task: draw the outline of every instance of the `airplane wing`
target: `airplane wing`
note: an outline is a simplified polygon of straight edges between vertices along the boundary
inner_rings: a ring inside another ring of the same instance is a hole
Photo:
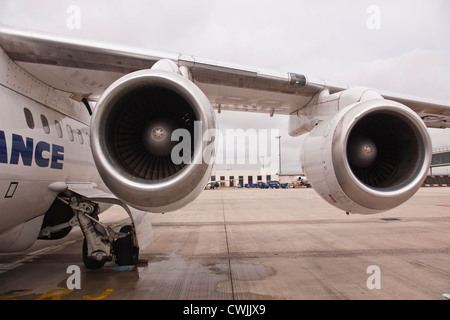
[[[52,35],[5,26],[0,26],[0,45],[7,55],[29,73],[50,86],[73,94],[74,99],[88,98],[93,101],[97,100],[110,84],[124,75],[134,71],[151,68],[155,63],[163,59],[168,59],[188,69],[192,80],[206,95],[214,108],[220,112],[224,110],[265,113],[271,116],[275,114],[289,115],[304,107],[320,92],[326,88],[331,94],[340,92],[349,88],[347,84],[339,84],[324,80],[309,78],[303,74],[291,72],[287,74],[212,61],[188,55],[151,50],[146,50],[83,40],[72,39],[64,36]],[[437,102],[403,95],[388,93],[381,93],[384,98],[399,102],[409,107],[422,117],[428,127],[439,128],[450,128],[450,106]]]
[[[186,149],[187,161],[172,158],[165,148],[152,147],[168,137],[173,129],[169,122],[176,122],[184,131],[195,135],[195,124],[202,123],[202,134],[215,130],[215,117],[211,106],[219,112],[223,110],[289,115],[289,133],[294,136],[310,132],[303,142],[301,157],[303,171],[316,192],[329,203],[347,212],[358,213],[376,213],[394,208],[409,199],[423,183],[431,162],[431,142],[426,128],[450,128],[450,106],[437,102],[362,88],[355,88],[327,81],[312,79],[300,73],[281,73],[217,62],[183,54],[131,48],[0,26],[0,46],[9,58],[40,81],[70,95],[72,99],[83,102],[89,100],[97,103],[91,122],[91,149],[99,174],[114,195],[139,209],[160,212],[171,211],[193,200],[206,185],[212,168],[212,162],[201,158],[206,154],[214,156],[211,139]],[[168,123],[155,122],[168,118]]]

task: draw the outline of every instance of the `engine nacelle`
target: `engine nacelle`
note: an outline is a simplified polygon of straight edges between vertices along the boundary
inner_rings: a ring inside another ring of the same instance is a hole
[[[142,70],[127,75],[114,82],[104,93],[98,103],[91,122],[91,140],[93,156],[101,177],[106,185],[116,196],[130,205],[142,210],[154,212],[166,212],[176,210],[195,199],[208,182],[213,163],[203,153],[207,151],[213,160],[215,149],[215,142],[203,141],[204,132],[215,129],[215,114],[209,101],[202,91],[189,80],[178,73],[164,70]],[[180,142],[188,148],[176,148]],[[177,135],[174,142],[172,136],[175,132],[182,133]],[[177,160],[173,159],[175,148]]]
[[[365,214],[382,212],[398,206],[414,195],[425,179],[431,160],[431,144],[426,127],[418,115],[404,105],[389,100],[375,99],[356,103],[341,110],[330,120],[321,122],[305,139],[301,155],[303,170],[315,190],[329,203],[347,212]]]

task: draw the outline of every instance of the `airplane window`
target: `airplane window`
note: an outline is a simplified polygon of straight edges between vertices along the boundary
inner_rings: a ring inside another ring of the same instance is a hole
[[[83,144],[84,142],[83,136],[80,130],[77,130],[78,136],[78,137],[80,144]]]
[[[50,129],[49,124],[47,118],[43,115],[41,113],[41,120],[44,132],[47,134],[51,133],[50,132]]]
[[[72,129],[69,125],[66,125],[66,127],[70,141],[74,142],[72,141],[74,141],[74,137]]]
[[[35,127],[33,116],[31,112],[28,108],[24,108],[24,113],[27,125],[30,129],[34,129],[34,125]]]
[[[55,125],[58,137],[61,138],[63,138],[63,133],[61,125],[59,121],[55,120]]]

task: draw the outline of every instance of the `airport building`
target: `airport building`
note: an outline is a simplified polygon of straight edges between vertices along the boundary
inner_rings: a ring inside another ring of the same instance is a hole
[[[210,182],[218,182],[220,187],[234,187],[256,184],[260,182],[268,183],[271,181],[278,181],[281,183],[289,183],[298,180],[299,177],[304,175],[297,173],[299,174],[294,173],[286,174],[279,175],[278,170],[274,169],[222,169],[214,170],[214,168],[211,174]]]
[[[434,149],[433,150],[432,162],[430,168],[429,175],[449,175],[450,173],[450,146],[445,146],[447,147],[442,147]]]
[[[272,181],[277,181],[282,184],[295,182],[304,177],[303,173],[297,172],[283,173],[280,175],[277,168],[259,168],[250,166],[246,169],[237,169],[232,166],[228,168],[219,165],[217,169],[213,168],[208,186],[208,188],[212,182],[219,182],[218,186],[223,188],[228,187],[236,187],[257,184],[261,182],[268,184]],[[432,161],[428,175],[424,182],[423,186],[450,186],[450,146],[432,150],[433,154]]]

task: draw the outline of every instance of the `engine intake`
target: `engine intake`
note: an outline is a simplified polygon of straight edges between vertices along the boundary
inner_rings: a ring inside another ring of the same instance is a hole
[[[396,102],[382,99],[376,99],[356,103],[340,111],[333,119],[323,122],[316,127],[305,140],[302,152],[302,163],[304,172],[315,189],[326,201],[343,210],[354,213],[375,213],[392,209],[409,199],[423,183],[431,161],[431,143],[424,123],[412,110]]]
[[[176,210],[196,198],[209,179],[212,163],[204,162],[203,151],[207,148],[214,153],[214,148],[208,147],[209,141],[202,141],[203,134],[206,130],[215,129],[215,115],[207,98],[195,84],[177,73],[158,70],[143,70],[126,75],[115,82],[108,88],[99,100],[91,122],[91,136],[93,157],[103,180],[109,189],[118,197],[129,204],[140,209],[155,212],[164,212]],[[188,134],[190,141],[183,141],[191,146],[182,150],[182,158],[190,161],[173,161],[173,149],[181,141],[172,141],[172,133],[179,128]]]

